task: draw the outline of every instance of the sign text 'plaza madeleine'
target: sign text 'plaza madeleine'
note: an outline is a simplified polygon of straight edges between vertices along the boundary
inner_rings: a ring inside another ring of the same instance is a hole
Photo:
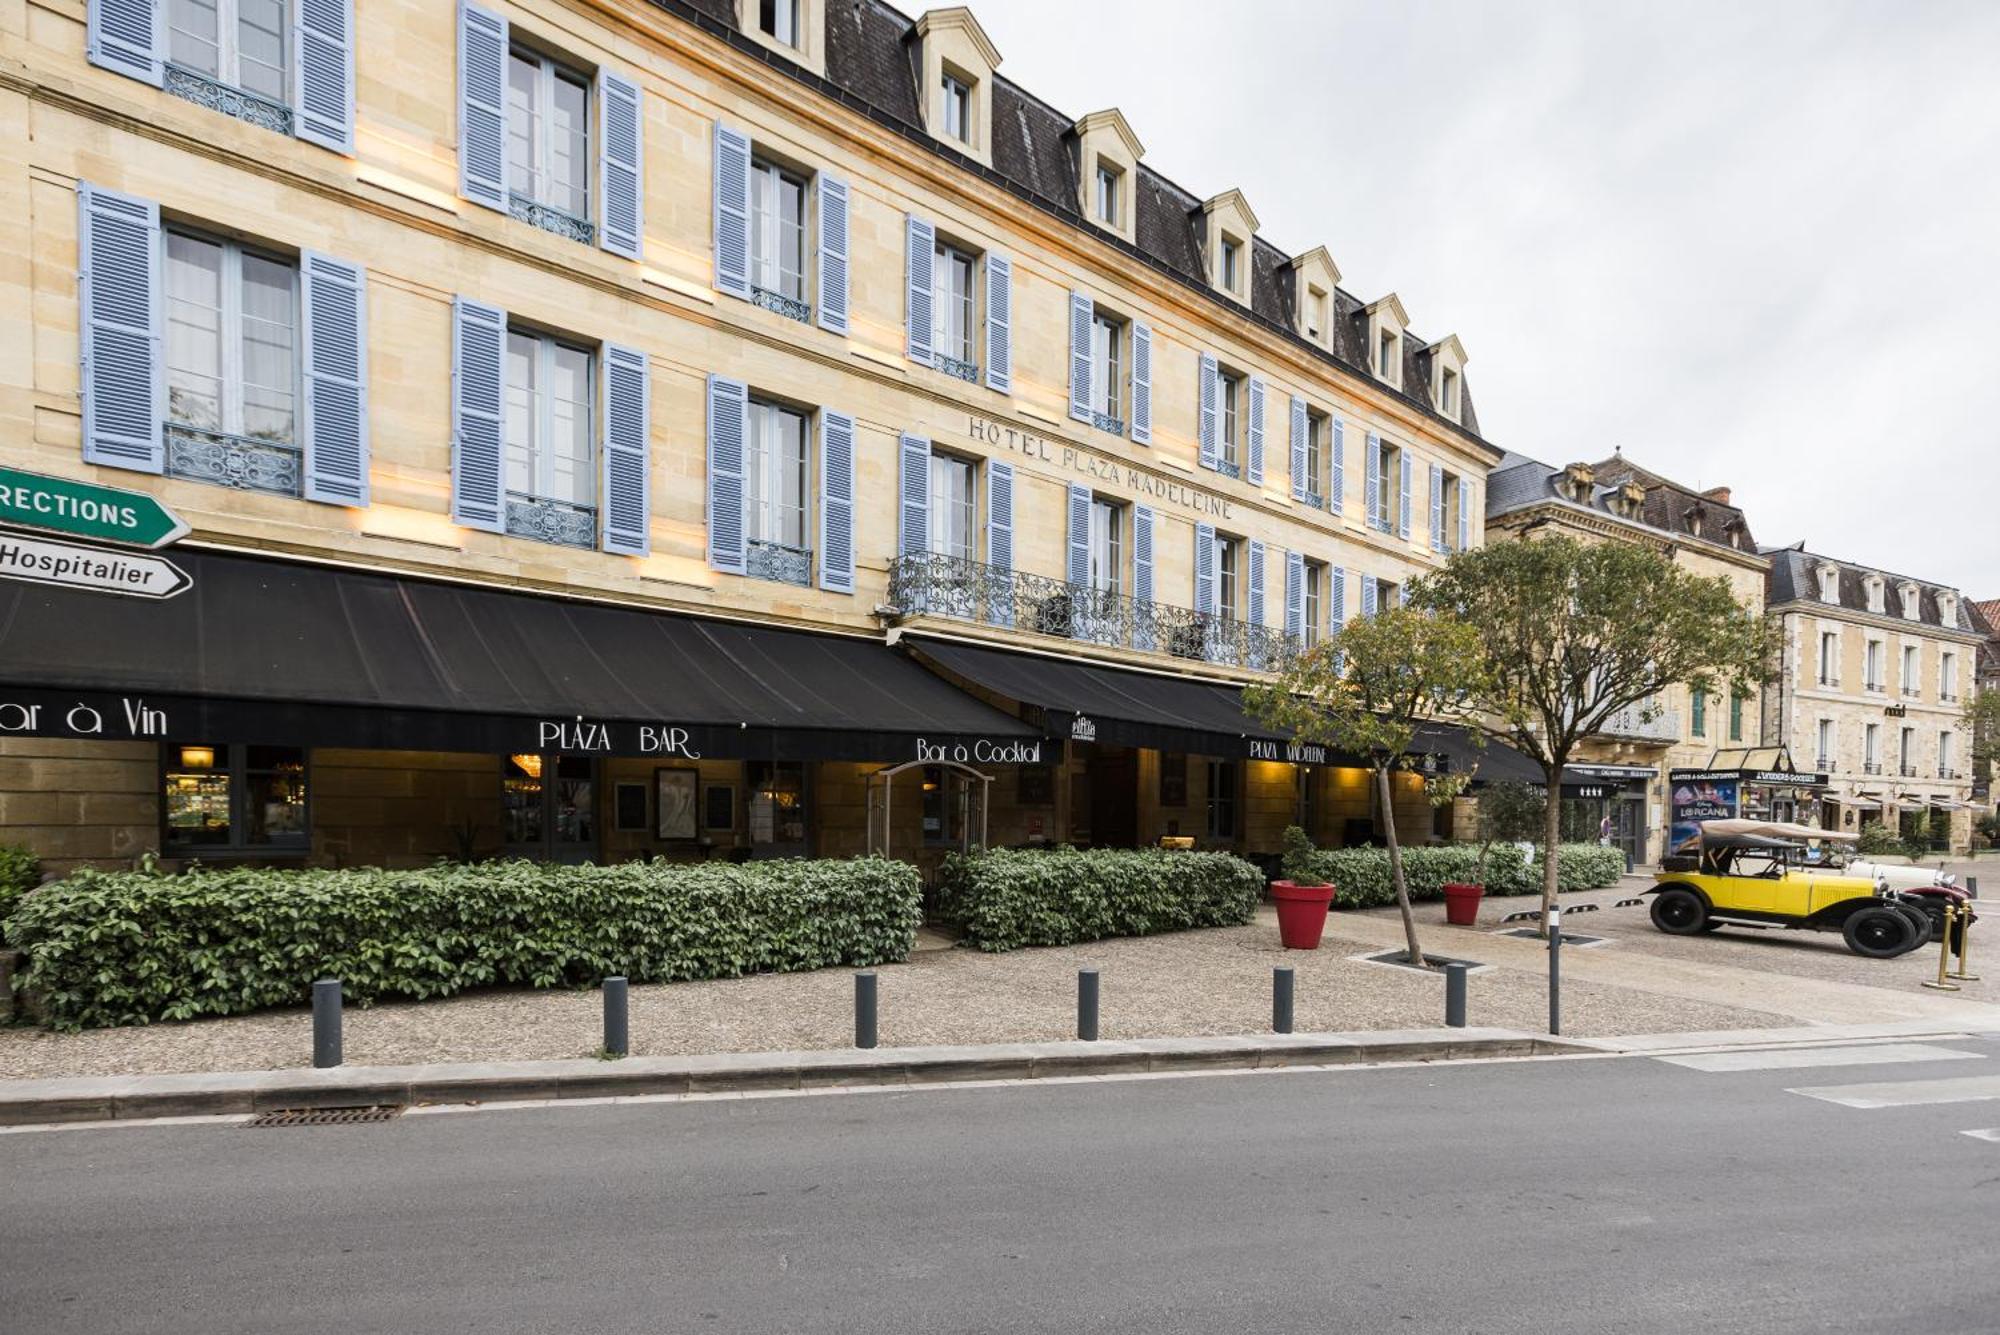
[[[160,502],[144,493],[0,466],[0,524],[52,531],[94,540],[158,549],[188,534],[188,524]]]
[[[1231,504],[1228,498],[1192,485],[1172,481],[1091,451],[1010,427],[994,419],[968,416],[968,436],[976,441],[1059,466],[1065,471],[1103,483],[1121,486],[1145,499],[1227,521]]]
[[[160,600],[174,597],[192,586],[192,581],[185,571],[165,558],[124,550],[100,548],[0,533],[0,577],[66,588]]]

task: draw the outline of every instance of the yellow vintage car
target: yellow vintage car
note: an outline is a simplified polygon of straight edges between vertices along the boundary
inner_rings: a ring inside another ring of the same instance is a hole
[[[1851,951],[1869,957],[1890,959],[1930,942],[1943,906],[1926,907],[1866,876],[1854,876],[1807,861],[1807,843],[1784,832],[1705,827],[1697,856],[1670,858],[1656,876],[1650,915],[1655,928],[1674,935],[1692,935],[1728,926],[1799,928],[1840,932]]]

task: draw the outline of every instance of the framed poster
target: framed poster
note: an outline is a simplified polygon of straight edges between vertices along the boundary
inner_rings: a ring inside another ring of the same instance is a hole
[[[703,825],[706,830],[731,831],[735,829],[735,790],[733,785],[709,785],[705,790],[704,799]]]
[[[660,839],[691,840],[697,837],[697,800],[699,774],[696,769],[662,767],[655,770],[656,814],[656,837]]]
[[[615,829],[622,831],[643,831],[648,828],[646,787],[643,782],[621,782],[615,785]]]

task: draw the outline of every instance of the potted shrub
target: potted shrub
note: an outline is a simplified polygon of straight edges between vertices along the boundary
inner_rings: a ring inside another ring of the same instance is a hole
[[[1312,864],[1313,844],[1302,828],[1295,825],[1284,830],[1280,880],[1273,881],[1270,888],[1278,916],[1281,942],[1286,949],[1317,950],[1321,940],[1328,911],[1336,893],[1335,886],[1317,875]]]
[[[1483,897],[1489,856],[1495,843],[1531,840],[1539,833],[1544,821],[1544,797],[1539,790],[1522,782],[1492,784],[1481,794],[1478,805],[1479,846],[1474,883],[1447,883],[1443,887],[1448,925],[1476,926],[1479,907]]]

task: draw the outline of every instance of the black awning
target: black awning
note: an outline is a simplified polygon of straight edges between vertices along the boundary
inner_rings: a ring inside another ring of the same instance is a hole
[[[1040,656],[923,637],[905,639],[918,656],[953,679],[997,697],[1039,709],[1047,736],[1218,757],[1245,757],[1337,766],[1365,766],[1365,759],[1316,746],[1306,746],[1254,719],[1245,710],[1240,686],[1181,676],[1158,675],[1067,659]],[[1541,768],[1513,749],[1489,742],[1482,747],[1465,727],[1446,723],[1419,724],[1411,751],[1425,760],[1424,768],[1464,772],[1475,768],[1479,781],[1540,780]]]
[[[738,623],[276,560],[182,550],[174,558],[194,580],[190,591],[162,603],[8,581],[0,586],[0,735],[211,740],[502,753],[543,749],[595,754],[894,761],[921,758],[939,746],[994,749],[1037,737],[1034,729],[954,688],[877,640]]]

